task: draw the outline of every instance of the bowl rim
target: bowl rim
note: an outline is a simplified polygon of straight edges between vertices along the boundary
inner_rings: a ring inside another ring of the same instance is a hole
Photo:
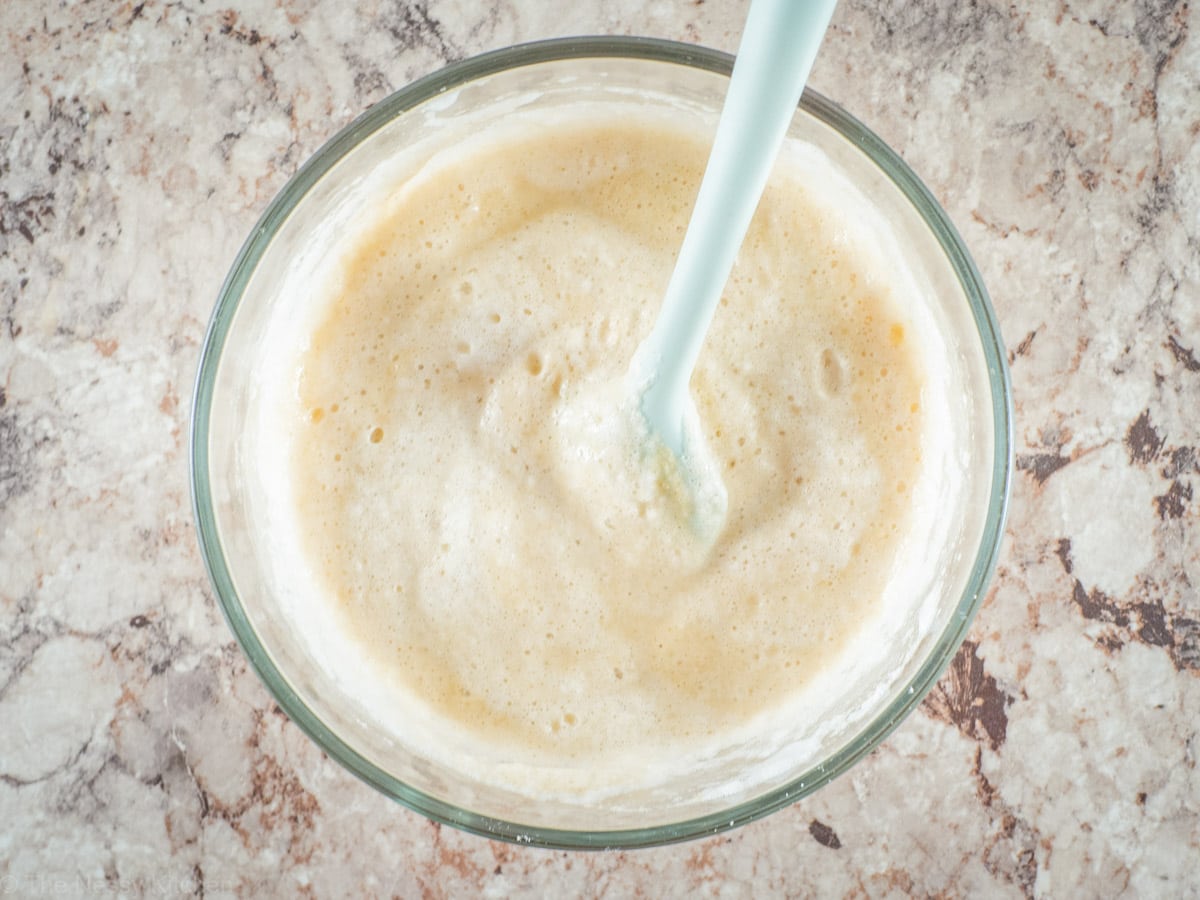
[[[729,54],[697,45],[645,37],[597,36],[553,39],[515,45],[462,60],[406,85],[364,112],[330,139],[293,175],[266,208],[240,250],[222,286],[202,346],[194,388],[189,433],[191,498],[202,558],[223,613],[251,665],[279,706],[326,754],[367,784],[427,818],[488,838],[553,849],[598,849],[652,847],[716,834],[756,820],[795,802],[838,777],[879,745],[922,700],[955,656],[981,603],[995,567],[1007,517],[1012,475],[1012,395],[1005,348],[983,280],[951,221],[926,186],[887,144],[858,120],[819,93],[806,88],[799,107],[852,142],[879,167],[917,209],[946,254],[969,303],[987,366],[993,422],[993,463],[987,514],[977,553],[963,595],[928,657],[878,716],[830,758],[760,796],[713,814],[645,828],[587,831],[533,826],[476,814],[411,787],[368,760],[327,727],[292,688],[261,643],[241,603],[221,546],[209,476],[209,433],[213,393],[222,350],[244,290],[279,227],[319,180],[361,141],[403,113],[441,93],[504,70],[573,59],[620,58],[677,64],[729,76],[735,59]]]

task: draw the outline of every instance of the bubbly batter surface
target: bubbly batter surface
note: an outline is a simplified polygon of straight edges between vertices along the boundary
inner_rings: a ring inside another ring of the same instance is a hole
[[[922,457],[922,371],[918,346],[882,265],[809,185],[805,164],[783,159],[756,215],[692,380],[692,394],[728,496],[728,515],[714,542],[701,540],[678,509],[677,498],[639,457],[622,406],[626,368],[657,313],[706,159],[706,144],[669,125],[613,118],[478,141],[412,177],[387,199],[385,213],[356,241],[299,360],[292,433],[286,437],[300,539],[323,591],[383,684],[469,743],[505,748],[527,762],[576,765],[622,753],[660,756],[734,733],[785,705],[876,611],[910,515]]]

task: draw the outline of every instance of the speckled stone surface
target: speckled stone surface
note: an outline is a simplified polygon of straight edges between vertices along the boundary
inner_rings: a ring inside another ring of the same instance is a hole
[[[1016,475],[1008,532],[994,587],[953,666],[919,710],[859,767],[805,801],[755,824],[706,841],[639,852],[578,854],[519,848],[440,828],[373,792],[324,756],[277,708],[249,668],[215,605],[198,552],[188,497],[186,443],[190,388],[206,323],[222,277],[263,206],[311,152],[370,103],[449,60],[520,41],[579,33],[647,34],[734,50],[746,3],[604,0],[575,4],[463,0],[331,2],[3,2],[0,15],[0,896],[731,896],[1200,896],[1200,39],[1195,8],[1179,1],[842,3],[811,82],[883,135],[926,181],[959,226],[989,285],[1008,345],[1016,399]]]

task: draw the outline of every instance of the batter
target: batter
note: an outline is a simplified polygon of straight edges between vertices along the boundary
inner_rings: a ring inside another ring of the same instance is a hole
[[[633,116],[590,115],[539,129],[478,136],[406,180],[386,201],[380,217],[353,240],[297,360],[288,433],[282,436],[299,539],[320,590],[385,691],[459,743],[534,767],[580,769],[618,758],[654,760],[739,739],[787,706],[877,612],[914,510],[912,488],[921,474],[925,428],[920,343],[871,245],[813,187],[821,161],[789,151],[781,159],[737,261],[691,384],[712,462],[727,495],[727,511],[714,537],[698,534],[663,472],[647,464],[625,378],[630,360],[657,313],[706,160],[707,143],[670,124]]]

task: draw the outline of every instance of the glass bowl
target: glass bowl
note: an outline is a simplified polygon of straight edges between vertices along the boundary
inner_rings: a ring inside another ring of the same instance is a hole
[[[203,557],[225,616],[255,670],[286,713],[331,757],[378,790],[431,819],[491,838],[555,848],[645,847],[714,834],[762,817],[809,794],[844,772],[878,745],[927,694],[962,642],[994,568],[1005,520],[1011,471],[1011,401],[1004,347],[981,279],[955,229],[930,193],[895,153],[858,121],[819,94],[806,90],[790,132],[822,148],[886,214],[926,282],[928,301],[950,348],[952,381],[959,405],[950,427],[959,429],[964,490],[959,501],[945,510],[937,559],[938,587],[920,601],[920,615],[902,624],[910,649],[879,660],[850,715],[796,728],[813,749],[790,767],[731,768],[722,790],[693,791],[685,779],[637,804],[604,806],[534,798],[473,780],[432,755],[418,755],[365,714],[353,694],[336,683],[289,621],[289,597],[272,579],[258,471],[247,445],[250,420],[262,398],[259,367],[287,312],[288,292],[302,286],[331,251],[329,223],[349,225],[375,170],[397,155],[438,146],[439,137],[475,116],[508,116],[525,105],[626,96],[704,111],[716,121],[733,61],[726,53],[653,39],[603,37],[556,40],[512,47],[454,64],[391,95],[345,128],[300,169],[271,203],[242,248],[221,290],[203,348],[195,389],[191,426],[192,495]]]

